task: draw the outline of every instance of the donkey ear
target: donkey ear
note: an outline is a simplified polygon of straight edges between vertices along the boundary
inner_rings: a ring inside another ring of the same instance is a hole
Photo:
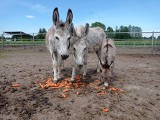
[[[58,8],[56,7],[53,12],[53,17],[52,15],[53,22],[56,26],[57,25],[59,21],[59,15]]]
[[[85,36],[88,34],[89,30],[89,25],[90,24],[86,23],[85,28]]]
[[[72,36],[76,37],[77,36],[73,23],[72,23],[70,27],[70,32]]]
[[[66,19],[66,22],[69,26],[72,22],[73,18],[72,10],[70,9],[68,9],[68,11]]]

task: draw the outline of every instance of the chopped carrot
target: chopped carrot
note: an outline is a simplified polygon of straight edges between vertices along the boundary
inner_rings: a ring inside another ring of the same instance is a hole
[[[121,91],[119,92],[124,92],[124,90],[122,89],[118,89]]]
[[[13,87],[20,87],[21,85],[17,83],[10,85]]]
[[[78,91],[82,90],[80,89],[82,88],[77,88]]]
[[[63,98],[64,98],[68,97],[63,93],[61,94]]]
[[[96,83],[100,82],[98,81],[100,80],[95,80]]]
[[[110,111],[106,108],[102,108],[102,112],[107,112]]]
[[[80,92],[78,90],[76,94],[79,95]]]
[[[111,86],[110,89],[112,91],[117,91],[117,88],[115,88]]]
[[[44,89],[45,87],[45,85],[44,85],[40,83],[39,82],[40,87]]]
[[[63,92],[68,92],[69,90],[70,89],[67,89],[63,90]]]
[[[104,95],[105,93],[106,92],[102,91],[97,94],[99,95]]]
[[[70,89],[72,87],[68,85],[66,86],[65,87],[65,88]]]
[[[100,88],[97,86],[95,86],[95,89],[98,90]]]
[[[104,90],[107,88],[105,87],[101,88]]]

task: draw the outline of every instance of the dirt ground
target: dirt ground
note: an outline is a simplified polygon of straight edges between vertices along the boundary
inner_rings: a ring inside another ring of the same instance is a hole
[[[26,48],[27,49],[19,48],[9,48],[11,49],[0,50],[0,120],[29,120],[27,119],[36,120],[117,120],[160,120],[160,54],[151,54],[150,50],[146,48],[131,49],[129,48],[118,48],[117,53],[115,65],[115,79],[112,86],[121,89],[125,91],[117,94],[107,89],[103,95],[98,95],[99,90],[90,87],[90,84],[94,84],[97,79],[99,79],[99,74],[94,72],[95,71],[97,59],[95,54],[89,54],[88,65],[88,73],[84,81],[86,85],[82,90],[80,94],[76,95],[77,89],[73,87],[69,94],[65,99],[58,96],[62,93],[62,89],[56,89],[50,88],[42,89],[38,83],[52,75],[52,64],[49,52],[45,49],[36,50],[34,53],[32,49]],[[71,75],[71,56],[65,63],[65,71],[63,71],[63,78],[70,77]],[[14,87],[11,85],[16,83],[20,83],[20,87]],[[102,111],[105,107],[109,111]],[[80,70],[76,73],[82,73]],[[131,51],[131,54],[128,52]]]

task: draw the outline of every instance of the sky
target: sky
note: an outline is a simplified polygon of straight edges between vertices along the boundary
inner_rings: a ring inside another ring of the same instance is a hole
[[[52,18],[52,14],[55,7],[58,7],[59,12],[61,20],[65,21],[68,9],[72,9],[73,15],[73,23],[75,27],[79,25],[84,25],[87,23],[92,24],[90,23],[99,22],[104,23],[106,27],[110,26],[115,30],[116,26],[120,27],[122,25],[127,26],[131,25],[141,27],[144,32],[149,32],[153,31],[160,32],[160,0],[5,0],[3,1],[1,0],[0,5],[0,35],[5,31],[22,31],[28,33],[37,33],[41,27],[47,30],[53,25]]]

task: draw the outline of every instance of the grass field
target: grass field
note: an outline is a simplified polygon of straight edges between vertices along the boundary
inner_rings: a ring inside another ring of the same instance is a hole
[[[118,46],[152,46],[152,40],[139,40],[131,39],[128,39],[124,40],[115,40],[115,45]],[[45,40],[41,39],[42,40],[35,40],[35,41],[24,39],[26,40],[18,41],[3,41],[5,42],[0,41],[0,45],[8,46],[15,45],[43,45],[45,44]],[[160,40],[154,40],[153,45],[158,46],[160,46]]]

